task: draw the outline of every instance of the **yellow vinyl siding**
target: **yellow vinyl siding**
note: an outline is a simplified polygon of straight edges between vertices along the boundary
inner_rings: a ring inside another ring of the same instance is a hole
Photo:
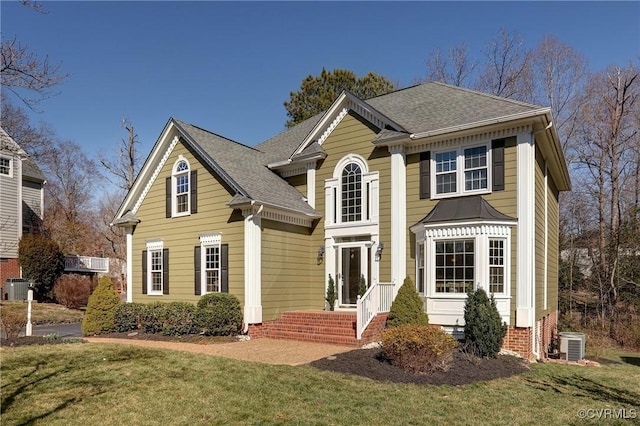
[[[534,239],[535,243],[535,296],[536,316],[540,316],[544,311],[544,293],[545,271],[545,210],[544,179],[544,173],[541,164],[543,164],[544,160],[536,158],[535,169],[535,235]],[[536,157],[539,155],[539,151],[536,151]]]
[[[138,302],[163,301],[187,301],[196,302],[200,296],[194,296],[194,246],[200,245],[199,237],[200,233],[217,232],[222,233],[222,244],[229,244],[229,292],[239,297],[242,304],[244,291],[243,257],[244,233],[244,225],[241,215],[235,214],[226,205],[231,196],[223,184],[206,169],[200,159],[182,144],[178,142],[149,191],[136,215],[141,221],[135,229],[133,245],[133,301]],[[198,170],[197,196],[198,200],[198,212],[192,215],[173,218],[165,218],[165,179],[170,176],[175,162],[181,154],[189,161],[191,170]],[[146,249],[146,240],[162,239],[164,248],[169,250],[169,294],[160,296],[142,295],[142,251]]]
[[[558,310],[558,290],[559,234],[559,214],[558,193],[552,183],[552,180],[549,176],[548,180],[550,187],[548,193],[548,266],[547,270],[548,280],[548,312],[552,312]]]
[[[309,265],[309,258],[316,258],[317,251],[310,247],[309,230],[308,228],[276,222],[269,220],[262,220],[262,295],[263,321],[275,320],[283,311],[311,309],[323,310],[324,306],[324,287],[318,282],[314,282],[309,279],[310,271],[324,269],[324,265]]]
[[[379,222],[380,240],[386,244],[380,265],[380,281],[389,281],[391,273],[390,258],[391,239],[390,216],[391,185],[390,156],[387,148],[377,148],[371,143],[379,130],[362,118],[353,112],[349,112],[324,142],[322,147],[327,153],[327,157],[320,165],[316,172],[316,210],[324,216],[325,212],[325,180],[333,178],[334,169],[339,161],[349,154],[358,154],[366,160],[370,172],[379,172]],[[311,263],[315,263],[315,255],[318,247],[324,245],[324,229],[325,223],[323,217],[313,231],[311,238]],[[328,278],[324,274],[324,267],[316,268],[312,266],[310,279],[312,283],[321,283],[323,290]]]
[[[303,174],[292,176],[285,179],[288,183],[296,188],[302,195],[302,196],[306,197],[307,193],[307,180],[306,173]]]

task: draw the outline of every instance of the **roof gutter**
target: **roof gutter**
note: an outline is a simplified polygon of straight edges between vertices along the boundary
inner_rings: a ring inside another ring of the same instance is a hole
[[[543,108],[521,113],[513,114],[491,119],[483,120],[456,126],[453,126],[435,130],[416,133],[409,135],[409,139],[413,140],[435,136],[466,130],[474,128],[496,124],[520,119],[531,118],[543,114],[550,113],[550,108]]]

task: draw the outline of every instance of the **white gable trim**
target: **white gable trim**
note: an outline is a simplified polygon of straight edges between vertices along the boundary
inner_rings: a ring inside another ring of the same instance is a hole
[[[350,111],[353,111],[377,127],[382,129],[388,126],[399,130],[403,130],[401,126],[396,123],[376,110],[370,105],[344,90],[338,97],[312,130],[305,138],[301,144],[292,156],[300,153],[310,144],[315,140],[321,145]]]
[[[148,180],[141,194],[138,198],[132,210],[132,214],[136,214],[146,196],[154,183],[179,140],[179,138],[176,134],[172,141],[157,165],[152,175]]]

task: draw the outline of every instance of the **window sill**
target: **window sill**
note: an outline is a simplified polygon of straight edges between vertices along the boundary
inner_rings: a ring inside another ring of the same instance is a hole
[[[171,216],[171,218],[177,218],[182,217],[189,216],[191,215],[190,211],[188,212],[180,213],[176,213]]]

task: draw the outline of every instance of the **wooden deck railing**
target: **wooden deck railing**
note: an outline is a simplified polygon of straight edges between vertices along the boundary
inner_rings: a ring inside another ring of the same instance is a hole
[[[65,272],[92,272],[109,273],[109,259],[107,258],[94,257],[70,255],[66,255],[65,258]]]
[[[369,324],[377,314],[382,313],[389,312],[393,299],[393,293],[394,283],[378,283],[374,281],[362,297],[358,296],[357,305],[357,319],[356,323],[357,333],[357,339],[361,339],[364,332]]]

